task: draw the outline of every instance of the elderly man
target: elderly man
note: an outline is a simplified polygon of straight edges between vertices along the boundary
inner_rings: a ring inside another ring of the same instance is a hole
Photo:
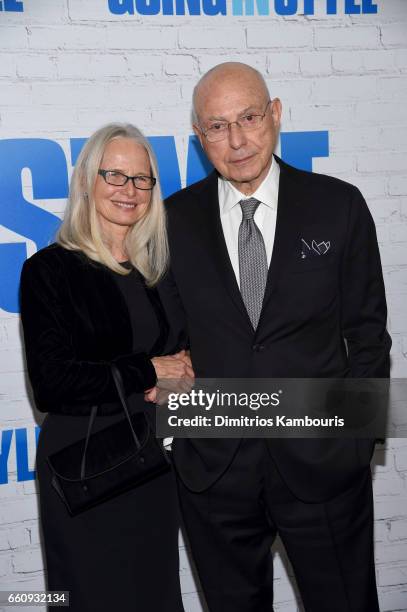
[[[197,377],[243,378],[292,377],[388,377],[390,340],[386,330],[386,302],[374,224],[363,197],[355,187],[336,179],[294,169],[273,155],[280,125],[281,101],[270,97],[263,78],[255,69],[240,63],[224,63],[210,70],[197,84],[194,94],[194,130],[215,171],[207,178],[169,197],[168,204],[171,273],[162,292],[178,300],[179,308],[171,307],[172,317],[181,334],[187,328],[193,365]],[[175,440],[174,449],[182,511],[190,543],[210,612],[264,612],[272,610],[273,584],[271,545],[279,533],[293,567],[306,612],[378,612],[372,536],[373,514],[370,466],[374,443],[364,440],[273,439]]]

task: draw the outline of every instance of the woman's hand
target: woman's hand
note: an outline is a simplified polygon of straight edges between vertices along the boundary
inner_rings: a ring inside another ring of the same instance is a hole
[[[164,405],[168,402],[169,396],[173,392],[167,389],[163,389],[157,386],[146,391],[144,395],[144,401],[154,403],[161,406]],[[192,389],[193,383],[190,386]]]
[[[144,392],[144,401],[156,403],[157,398],[158,394],[158,389],[155,385],[155,387],[148,389]]]

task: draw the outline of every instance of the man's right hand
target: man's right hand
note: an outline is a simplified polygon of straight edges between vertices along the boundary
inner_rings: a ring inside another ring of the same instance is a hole
[[[194,378],[194,373],[189,354],[184,350],[172,355],[157,357],[153,357],[151,361],[155,369],[157,378],[158,380],[165,379],[169,379]]]
[[[155,357],[151,360],[155,369],[157,378],[157,385],[153,388],[149,389],[145,391],[145,401],[159,403],[160,405],[165,403],[170,392],[175,393],[189,392],[193,386],[195,377],[190,357],[189,352],[182,350],[175,354],[161,357]]]

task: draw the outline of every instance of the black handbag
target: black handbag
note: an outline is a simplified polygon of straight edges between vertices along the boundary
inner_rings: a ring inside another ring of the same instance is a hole
[[[130,415],[127,404],[121,375],[116,366],[112,366],[112,374],[126,418],[91,435],[91,431],[97,412],[97,406],[92,407],[86,438],[71,444],[48,457],[47,461],[52,473],[52,485],[63,500],[69,512],[73,516],[142,484],[169,470],[170,462],[166,452],[152,431],[144,411]]]

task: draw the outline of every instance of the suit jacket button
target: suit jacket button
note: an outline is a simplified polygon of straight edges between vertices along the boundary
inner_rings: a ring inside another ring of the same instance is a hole
[[[264,350],[265,346],[261,344],[254,344],[252,347],[253,351],[258,352],[260,352]]]

